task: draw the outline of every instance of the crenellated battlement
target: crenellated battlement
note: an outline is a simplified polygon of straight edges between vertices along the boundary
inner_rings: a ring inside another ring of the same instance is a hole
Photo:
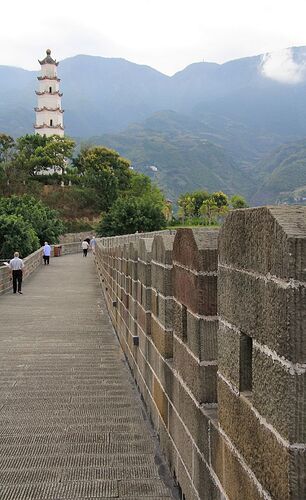
[[[172,472],[187,500],[220,498],[241,499],[300,499],[306,497],[306,233],[306,207],[281,206],[232,211],[221,229],[179,229],[176,234],[170,231],[100,239],[97,245],[96,262],[112,321]]]

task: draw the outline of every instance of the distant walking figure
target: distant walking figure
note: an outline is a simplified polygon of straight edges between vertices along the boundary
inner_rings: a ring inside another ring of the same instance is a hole
[[[87,257],[88,247],[89,249],[89,244],[85,239],[82,243],[83,257]]]
[[[96,240],[95,236],[93,236],[90,242],[91,249],[93,253],[94,254],[95,254],[96,248]]]
[[[12,272],[13,286],[13,293],[16,294],[17,290],[17,283],[18,285],[18,293],[22,295],[21,287],[22,289],[22,278],[24,265],[23,260],[19,258],[19,254],[20,253],[16,252],[14,254],[14,258],[10,260],[9,265],[10,268]]]
[[[43,257],[44,263],[45,265],[49,265],[49,261],[51,253],[51,248],[47,241],[45,243],[43,249]]]

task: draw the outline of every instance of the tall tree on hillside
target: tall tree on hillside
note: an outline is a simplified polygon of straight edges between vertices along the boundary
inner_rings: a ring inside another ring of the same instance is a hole
[[[34,134],[32,135],[28,135],[18,138],[16,142],[17,146],[16,163],[18,170],[28,176],[35,176],[44,170],[56,167],[64,170],[65,168],[67,159],[72,157],[74,146],[75,144],[73,140],[67,137],[54,136],[48,137]]]
[[[16,178],[16,172],[14,160],[16,154],[15,147],[15,143],[14,139],[10,136],[2,133],[0,136],[0,186],[2,194],[7,195],[11,194],[13,187],[14,182]]]
[[[74,164],[83,178],[86,186],[95,190],[98,200],[98,205],[100,210],[107,211],[118,196],[119,192],[127,190],[130,186],[131,173],[130,168],[130,162],[119,155],[116,151],[100,146],[84,148],[74,161]]]

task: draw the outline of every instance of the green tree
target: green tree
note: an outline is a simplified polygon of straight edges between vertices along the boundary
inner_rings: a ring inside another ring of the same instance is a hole
[[[210,198],[210,199],[203,201],[200,211],[201,214],[204,218],[204,222],[210,224],[216,223],[216,218],[219,212],[219,208],[215,201],[214,200]]]
[[[61,220],[59,219],[56,211],[50,209],[40,201],[28,195],[22,196],[13,196],[6,198],[0,198],[0,213],[6,215],[12,215],[21,218],[32,227],[41,244],[45,241],[51,243],[55,243],[58,241],[59,235],[64,232],[64,226]]]
[[[16,159],[15,159],[18,170],[28,176],[34,176],[40,173],[41,171],[53,168],[65,169],[67,160],[72,156],[75,142],[71,139],[66,137],[53,136],[49,137],[34,134],[32,135],[26,135],[17,139],[17,150]]]
[[[112,204],[118,196],[119,189],[118,188],[118,180],[115,175],[111,168],[106,165],[97,164],[87,169],[86,170],[84,176],[84,183],[87,188],[93,189],[96,194],[95,198],[98,209],[104,211],[108,211]]]
[[[160,207],[164,207],[166,202],[163,192],[152,181],[147,175],[132,171],[131,171],[130,175],[129,186],[127,190],[123,194],[124,196],[129,197],[145,198],[150,200]]]
[[[230,200],[230,206],[234,209],[238,209],[247,208],[248,206],[248,205],[244,197],[238,194],[236,194],[232,196]]]
[[[0,133],[0,163],[5,162],[11,161],[14,155],[15,151],[15,143],[14,139],[10,136],[6,134],[2,133]]]
[[[74,161],[74,164],[77,168],[80,174],[85,174],[90,170],[104,170],[112,172],[117,180],[118,184],[118,188],[121,192],[129,187],[131,173],[130,166],[130,162],[124,158],[123,158],[114,150],[101,146],[83,148],[78,156]]]
[[[38,238],[31,224],[26,221],[21,217],[16,215],[0,215],[0,255],[2,259],[7,259],[12,258],[15,251],[19,251],[21,257],[24,257],[38,249],[40,245]]]
[[[210,195],[207,191],[203,190],[198,190],[200,191],[196,191],[189,193],[181,194],[178,200],[178,204],[180,208],[180,214],[190,218],[194,217],[198,217],[200,214],[200,209],[204,201],[208,199]]]
[[[192,216],[196,217],[200,215],[200,209],[202,205],[205,200],[209,199],[209,195],[210,196],[208,192],[204,190],[200,190],[202,191],[195,191],[191,193],[191,198],[193,203],[194,209]]]
[[[126,234],[131,234],[137,232],[148,232],[163,229],[166,224],[165,216],[159,206],[147,199],[127,198],[119,198],[113,205],[110,210],[102,219],[99,224],[97,232],[101,236],[110,236]]]
[[[130,186],[131,171],[130,170],[130,162],[119,155],[116,151],[100,146],[96,146],[83,148],[74,162],[74,166],[78,169],[79,174],[83,176],[84,185],[95,190],[97,194],[98,204],[98,210],[107,211],[118,196],[120,192],[127,190]]]
[[[215,192],[210,195],[210,199],[216,204],[218,208],[225,206],[228,206],[229,202],[228,200],[228,196],[224,193],[220,191],[221,192]]]

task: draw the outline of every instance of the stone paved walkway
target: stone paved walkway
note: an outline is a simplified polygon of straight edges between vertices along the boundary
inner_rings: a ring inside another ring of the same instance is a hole
[[[91,499],[118,498],[152,500],[174,498],[160,477],[156,463],[156,443],[144,418],[141,404],[110,323],[95,272],[92,256],[85,259],[78,254],[51,260],[50,266],[43,267],[24,283],[24,296],[5,294],[0,299],[0,500]]]

